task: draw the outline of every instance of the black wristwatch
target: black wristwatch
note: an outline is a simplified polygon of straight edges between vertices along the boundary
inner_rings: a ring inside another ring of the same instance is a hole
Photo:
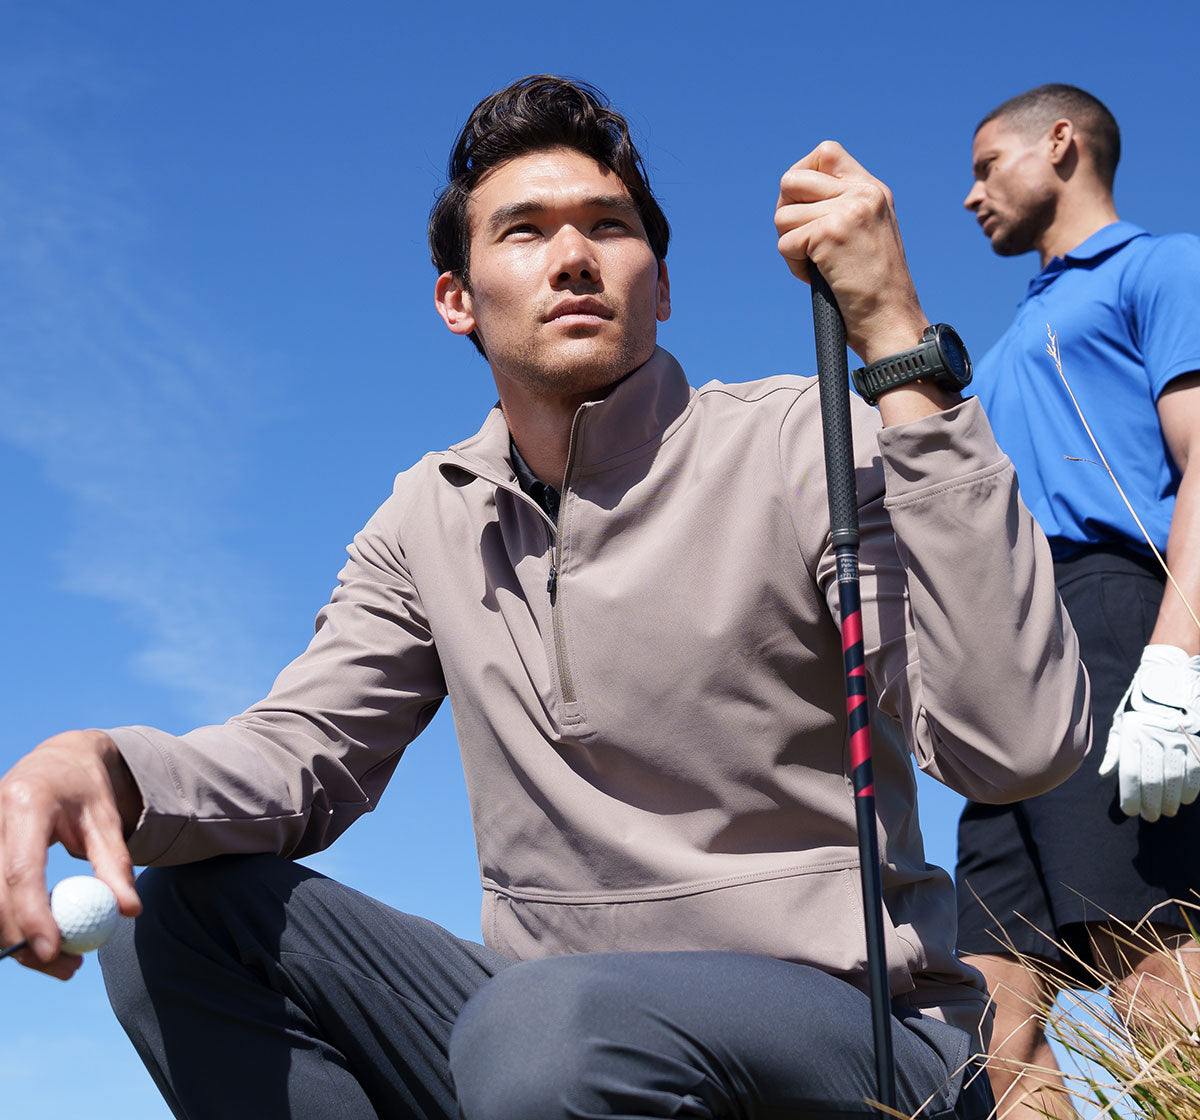
[[[860,395],[870,404],[875,404],[883,392],[918,380],[928,380],[947,392],[958,392],[969,384],[972,378],[972,363],[962,340],[952,328],[944,323],[926,327],[917,346],[851,371],[853,382]]]

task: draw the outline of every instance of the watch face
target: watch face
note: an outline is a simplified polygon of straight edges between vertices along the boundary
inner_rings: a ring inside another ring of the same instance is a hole
[[[971,378],[971,363],[965,347],[955,331],[944,325],[940,325],[937,332],[938,345],[944,363],[959,382],[964,385],[968,384]]]

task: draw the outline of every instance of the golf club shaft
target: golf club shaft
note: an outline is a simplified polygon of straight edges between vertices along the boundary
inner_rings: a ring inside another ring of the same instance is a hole
[[[895,1109],[895,1076],[891,1032],[890,994],[883,931],[882,880],[872,770],[857,553],[859,539],[844,322],[833,293],[814,264],[809,262],[832,541],[835,548],[845,671],[848,730],[864,910],[868,974],[874,1036],[878,1102]]]
[[[28,943],[25,939],[0,950],[0,961],[18,952],[27,947]]]

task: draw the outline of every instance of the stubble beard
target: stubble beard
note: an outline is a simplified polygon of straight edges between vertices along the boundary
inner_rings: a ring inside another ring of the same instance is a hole
[[[1036,249],[1038,241],[1052,223],[1056,214],[1056,200],[1051,194],[1028,204],[1022,213],[1010,223],[1002,223],[991,236],[991,245],[995,253],[1003,257],[1022,255]]]
[[[626,336],[617,344],[606,345],[595,340],[577,340],[581,342],[594,341],[594,346],[556,346],[549,349],[539,346],[535,339],[530,339],[517,351],[505,356],[505,377],[519,383],[532,393],[543,398],[599,398],[635,369],[646,362],[654,351],[654,337],[648,340]]]

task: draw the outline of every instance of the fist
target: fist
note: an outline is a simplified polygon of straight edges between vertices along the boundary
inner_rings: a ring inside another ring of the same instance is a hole
[[[916,345],[928,321],[921,307],[908,270],[891,191],[857,162],[837,142],[824,141],[783,175],[775,216],[779,251],[795,276],[807,281],[809,261],[818,267],[836,297],[846,324],[847,342],[864,362],[870,362]]]

